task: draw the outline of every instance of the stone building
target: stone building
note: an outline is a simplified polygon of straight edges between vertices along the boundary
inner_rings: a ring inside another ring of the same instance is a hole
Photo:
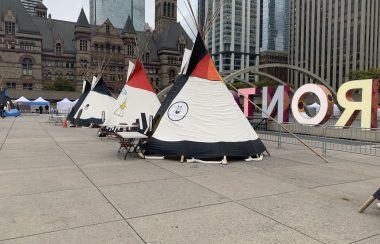
[[[13,89],[36,90],[43,89],[43,85],[61,77],[67,80],[79,90],[88,70],[99,61],[103,61],[108,64],[103,73],[105,80],[112,91],[117,92],[124,85],[129,61],[133,61],[139,55],[143,62],[149,78],[157,89],[162,89],[174,81],[180,69],[184,48],[192,48],[192,41],[179,23],[172,17],[169,22],[165,16],[156,15],[156,22],[162,22],[160,31],[146,32],[136,31],[131,18],[127,18],[123,29],[115,28],[110,20],[106,20],[102,25],[98,26],[89,24],[87,17],[82,9],[76,22],[71,22],[52,19],[47,13],[47,8],[41,3],[35,7],[36,16],[29,15],[19,0],[0,0],[0,73],[4,78],[4,86]],[[165,21],[160,21],[159,18],[165,18]]]

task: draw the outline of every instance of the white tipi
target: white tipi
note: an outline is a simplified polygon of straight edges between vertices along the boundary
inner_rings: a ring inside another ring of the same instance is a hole
[[[103,123],[105,119],[105,115],[107,114],[109,110],[113,108],[115,100],[112,96],[112,94],[101,77],[100,79],[94,76],[92,82],[92,88],[85,98],[74,116],[75,122],[78,126],[88,126],[91,124],[95,125],[99,125]]]
[[[262,154],[266,149],[264,145],[236,103],[231,93],[223,82],[206,48],[200,35],[198,35],[189,61],[186,66],[185,75],[180,75],[174,84],[160,108],[155,118],[154,133],[144,146],[146,155],[170,156],[175,157],[179,156],[192,157],[200,159],[207,159],[221,157],[248,157]]]
[[[108,111],[104,125],[111,127],[112,126],[116,126],[122,123],[129,125],[134,124],[138,118],[140,120],[141,114],[145,114],[146,118],[153,117],[160,106],[160,103],[148,78],[145,72],[142,64],[140,60],[137,60],[135,65],[130,61],[128,75],[126,84],[123,88],[112,109]]]

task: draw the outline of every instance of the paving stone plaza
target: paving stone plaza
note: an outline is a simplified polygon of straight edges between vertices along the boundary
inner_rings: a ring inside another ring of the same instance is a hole
[[[328,158],[330,162],[326,164],[302,146],[284,145],[280,150],[275,143],[263,141],[272,155],[259,162],[248,162],[230,161],[228,165],[213,165],[182,163],[171,160],[145,160],[132,156],[123,161],[123,154],[117,154],[118,142],[112,139],[101,139],[96,136],[96,129],[76,128],[64,128],[47,123],[47,116],[25,116],[18,118],[6,118],[0,122],[0,243],[208,243],[380,243],[380,210],[373,203],[362,215],[357,212],[359,207],[380,185],[380,158],[341,152],[329,153]]]

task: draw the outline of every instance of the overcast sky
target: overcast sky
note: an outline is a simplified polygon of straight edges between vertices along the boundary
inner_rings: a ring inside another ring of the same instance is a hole
[[[43,0],[43,3],[48,7],[48,13],[52,13],[52,18],[57,19],[72,21],[76,21],[79,15],[81,7],[83,7],[86,13],[88,20],[89,18],[89,0]],[[150,26],[154,28],[154,4],[155,0],[145,0],[145,7],[146,11],[145,16],[145,20]],[[181,11],[186,17],[186,19],[190,19],[188,11],[189,12],[185,6],[185,0],[178,0],[178,7]],[[182,25],[186,30],[189,34],[192,39],[195,36],[189,30],[188,26],[179,12],[178,12],[177,16]],[[197,9],[197,0],[191,0],[195,12]],[[192,21],[188,20],[188,24],[192,26],[193,31],[196,32]]]

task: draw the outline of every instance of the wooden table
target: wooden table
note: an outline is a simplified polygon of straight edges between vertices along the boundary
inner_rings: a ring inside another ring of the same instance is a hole
[[[120,152],[122,148],[125,148],[127,152],[126,153],[124,159],[126,159],[127,155],[130,153],[143,153],[141,149],[141,146],[144,140],[148,138],[149,137],[145,135],[138,132],[117,132],[116,135],[120,140],[120,147],[118,151]]]
[[[101,137],[113,136],[118,132],[130,132],[130,131],[138,129],[139,126],[137,125],[133,125],[121,124],[117,125],[111,124],[101,124],[98,132],[98,136]]]

